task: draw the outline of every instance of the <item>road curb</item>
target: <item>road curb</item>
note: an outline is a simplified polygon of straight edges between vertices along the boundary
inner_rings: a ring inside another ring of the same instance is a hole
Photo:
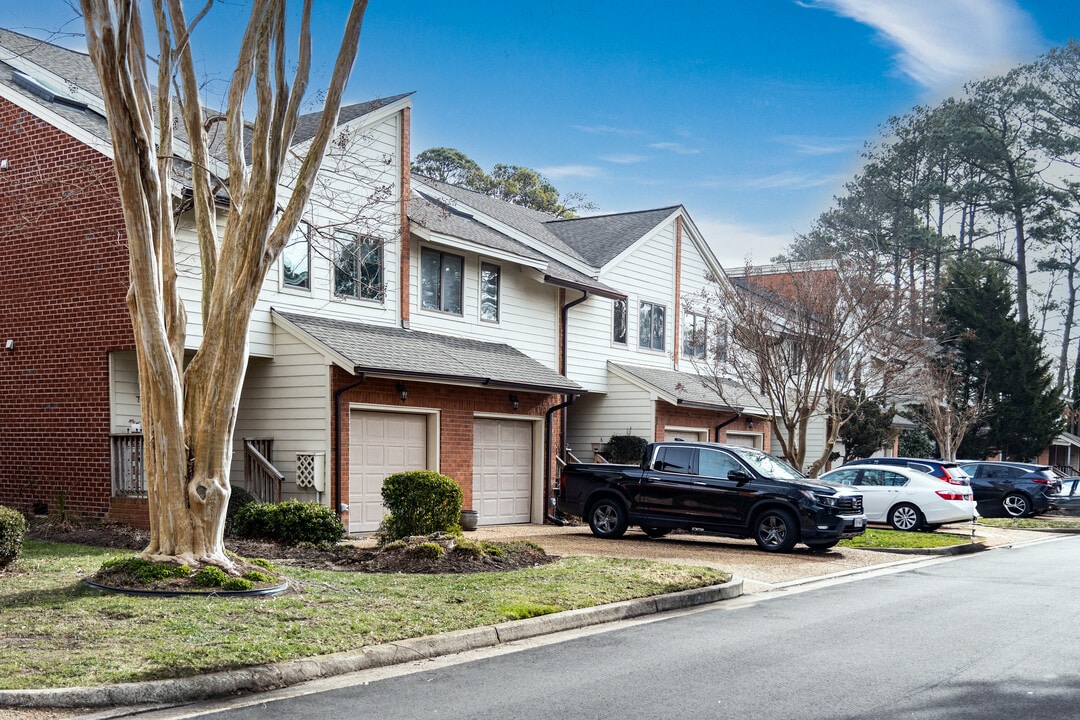
[[[858,549],[884,553],[912,555],[950,556],[980,552],[989,549],[984,541],[979,540],[974,542],[934,548],[878,548],[862,547]]]
[[[356,650],[192,677],[101,686],[32,690],[0,690],[0,707],[104,708],[122,706],[166,705],[245,693],[269,691],[327,677],[495,646],[533,637],[731,599],[743,595],[743,579],[733,577],[729,582],[718,585],[562,612],[525,619],[361,648]]]

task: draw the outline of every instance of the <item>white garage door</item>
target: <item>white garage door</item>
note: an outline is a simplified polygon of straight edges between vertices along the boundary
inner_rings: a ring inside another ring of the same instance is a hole
[[[670,441],[681,440],[687,442],[700,442],[707,441],[708,431],[678,430],[665,428],[664,435],[664,440],[670,442]]]
[[[389,475],[407,470],[427,469],[427,418],[423,415],[400,413],[388,413],[352,410],[350,417],[349,503],[349,532],[368,532],[376,530],[384,515],[381,493],[383,481]]]
[[[756,448],[760,449],[762,438],[760,434],[747,434],[728,432],[726,438],[726,443],[732,445]]]
[[[479,512],[478,523],[490,525],[497,524],[526,523],[531,521],[532,496],[533,492],[532,462],[532,423],[527,421],[477,419],[474,423],[474,449],[473,508]]]

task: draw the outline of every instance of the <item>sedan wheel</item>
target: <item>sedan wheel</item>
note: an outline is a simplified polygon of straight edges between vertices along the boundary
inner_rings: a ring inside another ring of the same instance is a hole
[[[618,538],[624,534],[628,526],[627,514],[621,503],[615,500],[605,498],[598,501],[592,508],[589,514],[589,524],[593,535],[604,538]]]
[[[902,504],[893,508],[889,513],[888,520],[891,526],[898,531],[914,531],[919,529],[923,523],[923,519],[922,514],[916,506],[909,504]]]
[[[1011,493],[1001,500],[1003,508],[1007,515],[1014,518],[1027,516],[1031,511],[1031,505],[1028,499],[1025,495],[1018,493]]]
[[[754,538],[759,547],[770,552],[789,552],[799,540],[798,526],[794,517],[787,510],[775,509],[764,511],[757,519],[754,526]]]

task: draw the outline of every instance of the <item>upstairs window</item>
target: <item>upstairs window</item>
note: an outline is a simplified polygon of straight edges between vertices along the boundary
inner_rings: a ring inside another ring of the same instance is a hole
[[[644,301],[640,303],[639,326],[639,347],[661,351],[665,350],[665,306]]]
[[[421,309],[434,310],[458,315],[462,314],[464,258],[428,248],[423,248],[421,255]]]
[[[615,344],[627,345],[627,301],[625,298],[613,300],[613,314],[612,339]]]
[[[708,319],[704,316],[692,313],[686,313],[682,351],[685,357],[703,360],[706,356],[710,327]]]
[[[298,226],[282,251],[281,255],[282,281],[284,286],[298,289],[311,290],[309,271],[310,265],[310,241],[304,226]]]
[[[500,300],[501,268],[497,265],[486,263],[481,263],[480,286],[480,320],[488,322],[498,322],[500,318]]]
[[[341,296],[380,301],[384,298],[383,277],[383,260],[382,243],[375,238],[359,236],[353,233],[338,231],[335,236],[334,292]]]

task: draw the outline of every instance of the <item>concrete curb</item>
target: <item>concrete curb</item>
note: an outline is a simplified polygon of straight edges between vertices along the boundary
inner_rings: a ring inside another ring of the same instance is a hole
[[[241,693],[269,691],[313,680],[364,670],[459,653],[554,633],[731,599],[743,595],[743,579],[733,578],[724,584],[541,616],[362,648],[356,650],[186,678],[128,683],[106,686],[32,690],[0,690],[0,707],[102,708],[119,706],[162,705],[208,699]]]
[[[981,539],[974,542],[935,548],[875,548],[863,547],[858,549],[885,553],[915,555],[948,556],[973,553],[990,549]]]

